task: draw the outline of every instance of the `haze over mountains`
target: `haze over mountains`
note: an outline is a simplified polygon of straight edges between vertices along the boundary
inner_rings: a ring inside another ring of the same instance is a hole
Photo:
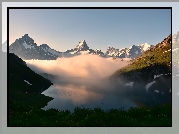
[[[41,44],[43,45],[37,46],[37,45],[32,38],[29,37],[28,34],[25,34],[25,35],[18,39],[16,39],[16,41],[9,46],[9,51],[10,53],[14,53],[23,59],[28,60],[34,59],[43,60],[55,60],[59,57],[71,57],[79,55],[87,54],[98,55],[105,58],[111,57],[116,58],[134,58],[138,56],[145,51],[154,46],[146,43],[145,44],[137,45],[132,45],[131,47],[127,48],[117,49],[109,46],[106,51],[107,52],[102,52],[101,50],[97,49],[96,50],[90,49],[85,40],[83,40],[74,48],[70,50],[68,50],[64,52],[60,52],[51,48],[46,44]]]

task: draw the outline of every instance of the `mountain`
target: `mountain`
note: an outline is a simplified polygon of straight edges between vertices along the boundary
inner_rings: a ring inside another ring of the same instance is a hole
[[[171,88],[171,44],[172,38],[170,34],[169,36],[165,38],[162,42],[159,43],[155,46],[144,52],[139,56],[132,60],[132,63],[118,70],[108,78],[113,81],[117,81],[118,78],[122,79],[127,82],[134,82],[133,87],[135,93],[136,89],[139,92],[135,95],[139,97],[143,94],[144,98],[143,99],[147,98],[147,96],[152,99],[155,95],[155,99],[160,100],[160,102],[163,102],[167,100],[169,102],[171,101],[170,97],[171,93],[169,95],[168,93]],[[148,93],[145,97],[147,83],[155,82],[155,84],[148,89],[148,92],[151,93],[151,98],[149,94]],[[157,94],[156,96],[155,90],[156,90],[163,94]],[[160,79],[156,79],[155,76],[160,76]],[[165,92],[164,94],[161,92]],[[162,74],[163,76],[160,75]]]
[[[53,80],[59,78],[59,76],[58,75],[54,75],[45,73],[40,73],[38,74],[49,80],[52,82]]]
[[[141,54],[145,51],[153,47],[153,45],[150,45],[146,43],[141,45],[136,46],[134,45],[129,48],[117,49],[116,49],[112,47],[108,47],[106,52],[105,53],[103,52],[99,49],[94,50],[89,48],[85,40],[83,40],[80,42],[78,44],[74,49],[68,50],[64,52],[60,52],[50,48],[47,44],[43,44],[39,46],[38,47],[36,43],[34,43],[34,40],[27,35],[29,34],[25,34],[25,35],[18,39],[16,39],[16,41],[9,46],[9,52],[17,55],[23,59],[26,60],[34,59],[43,60],[56,60],[57,58],[66,57],[71,57],[79,55],[88,54],[98,55],[105,58],[111,57],[116,58],[135,58]]]
[[[39,46],[38,47],[36,43],[34,43],[34,40],[27,35],[29,34],[25,34],[22,38],[16,39],[16,41],[9,46],[9,52],[17,55],[23,59],[26,60],[36,59],[41,60],[55,60],[59,57],[71,57],[82,54],[96,54],[102,56],[104,56],[104,53],[100,51],[102,50],[97,49],[95,50],[89,49],[89,48],[86,43],[85,40],[82,40],[74,49],[68,50],[65,52],[60,52],[50,48],[47,44],[43,44]]]
[[[20,65],[22,65],[26,67],[27,67],[27,65],[25,61],[24,61],[13,53],[9,54],[11,58],[10,59],[10,63],[12,63],[11,60],[12,58],[14,62]]]
[[[105,55],[102,51],[98,49],[94,50],[89,48],[85,40],[83,40],[80,42],[79,43],[74,49],[68,50],[65,52],[59,55],[59,57],[66,57],[64,56],[68,57],[72,57],[78,55],[89,54],[93,54],[98,55],[104,57],[105,57]]]
[[[129,71],[142,69],[147,67],[161,65],[161,64],[165,64],[168,69],[171,69],[171,35],[170,35],[167,37],[162,41],[155,46],[142,53],[142,54],[134,59],[132,63],[125,67],[120,70],[120,72],[127,72]],[[119,70],[118,71],[119,73]]]
[[[94,50],[89,48],[87,45],[86,41],[84,40],[82,40],[74,49],[68,50],[62,54],[61,53],[59,57],[68,56],[70,57],[78,55],[87,54],[99,55],[99,56],[107,58],[109,57],[120,58],[134,58],[136,57],[145,51],[152,47],[154,46],[152,45],[148,45],[147,43],[137,46],[134,45],[129,48],[120,49],[116,49],[112,47],[109,46],[107,49],[106,53],[103,52],[99,49]]]
[[[12,53],[9,53],[9,60],[8,73],[9,77],[8,75],[9,82],[8,80],[9,86],[8,92],[11,98],[12,99],[17,100],[21,100],[25,99],[30,98],[40,93],[44,90],[48,88],[52,85],[53,85],[50,81],[38,74],[33,71],[26,65],[25,61],[24,61],[16,55]]]
[[[146,43],[145,44],[137,45],[139,46],[134,45],[128,48],[119,49],[115,49],[115,48],[109,46],[107,49],[106,54],[108,57],[123,58],[135,58],[144,52],[153,47],[154,47],[154,45],[150,45]]]
[[[59,55],[61,53],[55,50],[50,48],[47,44],[43,44],[39,46],[38,47],[36,43],[34,43],[34,40],[27,35],[29,34],[25,34],[25,35],[21,37],[23,38],[16,39],[16,41],[9,46],[9,52],[12,53],[16,54],[17,55],[23,59],[26,60],[34,59],[43,60],[55,60]]]

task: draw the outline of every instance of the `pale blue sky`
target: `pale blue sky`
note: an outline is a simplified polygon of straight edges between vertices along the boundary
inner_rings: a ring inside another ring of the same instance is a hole
[[[161,41],[171,33],[171,13],[169,9],[134,9],[128,10],[130,9],[11,9],[9,23],[10,21],[10,44],[14,42],[16,38],[20,38],[22,35],[27,34],[34,39],[38,46],[46,42],[50,47],[60,51],[65,51],[74,48],[81,40],[85,39],[89,47],[93,49],[100,49],[105,52],[109,45],[118,48],[130,47],[132,45],[137,45],[147,43],[155,45],[157,43]]]

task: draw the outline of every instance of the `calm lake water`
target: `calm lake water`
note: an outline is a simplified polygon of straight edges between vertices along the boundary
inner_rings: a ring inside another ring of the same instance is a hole
[[[70,78],[67,78],[57,79],[57,81],[53,81],[53,85],[43,92],[41,93],[43,94],[50,97],[55,98],[49,102],[48,103],[43,109],[46,110],[52,108],[60,110],[68,110],[72,112],[73,112],[76,107],[81,107],[93,109],[96,108],[100,108],[106,111],[107,110],[114,109],[118,109],[122,107],[126,110],[127,110],[131,107],[146,106],[152,106],[165,103],[171,101],[170,96],[169,98],[164,95],[162,95],[158,96],[158,93],[156,89],[153,97],[151,97],[145,90],[141,90],[139,89],[143,86],[141,85],[137,88],[133,88],[133,83],[135,82],[131,82],[124,84],[121,80],[117,82],[118,84],[113,83],[109,83],[103,79],[101,81],[93,79],[86,79],[78,77],[72,78],[74,77]],[[155,83],[154,80],[153,82],[146,84],[146,89],[148,89],[151,85]]]
[[[136,107],[136,105],[125,98],[119,97],[118,95],[112,94],[107,93],[102,91],[96,90],[92,90],[86,89],[86,87],[85,86],[69,84],[67,85],[59,85],[57,84],[50,86],[48,89],[41,93],[45,95],[45,96],[49,96],[53,98],[55,98],[49,102],[48,102],[47,106],[42,109],[46,110],[50,108],[54,108],[60,110],[68,110],[72,112],[73,112],[74,108],[77,107],[83,107],[92,109],[95,108],[102,108],[103,110],[114,109],[118,109],[122,107],[124,107],[125,110],[129,109],[131,107]]]

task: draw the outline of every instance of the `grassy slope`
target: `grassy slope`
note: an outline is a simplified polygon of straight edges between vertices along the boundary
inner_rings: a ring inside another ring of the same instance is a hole
[[[156,92],[152,92],[154,88],[159,91],[164,92],[163,90],[167,91],[166,87],[168,87],[167,83],[171,83],[171,78],[169,74],[166,78],[166,81],[161,85],[159,86],[156,84],[157,82],[150,87],[150,95],[146,93],[146,85],[154,80],[154,75],[167,74],[171,73],[171,35],[170,35],[160,43],[159,42],[156,46],[145,52],[132,61],[132,63],[121,69],[117,71],[112,75],[111,74],[110,78],[113,82],[117,78],[122,78],[127,82],[134,82],[133,87],[134,91],[133,90],[132,95],[134,95],[137,102],[143,100],[151,100],[151,103],[150,103],[143,101],[142,102],[147,105],[156,104],[156,105],[165,103],[169,102],[170,104],[171,100],[170,94],[164,94],[166,95],[158,94],[154,93]],[[153,98],[154,95],[160,103],[157,101],[152,102]],[[136,89],[138,90],[136,92],[135,88]]]
[[[170,73],[171,73],[171,51],[169,51],[171,48],[171,43],[166,43],[168,44],[161,48],[160,49],[161,43],[160,43],[156,45],[156,46],[149,50],[145,52],[132,61],[129,65],[115,72],[111,77],[111,78],[115,78],[119,76],[124,76],[127,80],[128,78],[131,80],[137,80],[142,79],[147,81],[151,81],[151,78],[152,80],[154,75],[165,73],[163,74]]]
[[[10,126],[171,126],[171,105],[167,105],[159,106],[151,108],[135,108],[131,109],[128,111],[123,111],[122,109],[118,110],[114,110],[104,111],[98,108],[97,108],[93,110],[83,108],[76,108],[74,112],[72,114],[68,111],[60,111],[53,109],[52,109],[45,111],[32,106],[28,107],[27,108],[26,103],[15,103],[17,104],[13,104],[13,110],[15,111],[11,118],[10,122]]]

